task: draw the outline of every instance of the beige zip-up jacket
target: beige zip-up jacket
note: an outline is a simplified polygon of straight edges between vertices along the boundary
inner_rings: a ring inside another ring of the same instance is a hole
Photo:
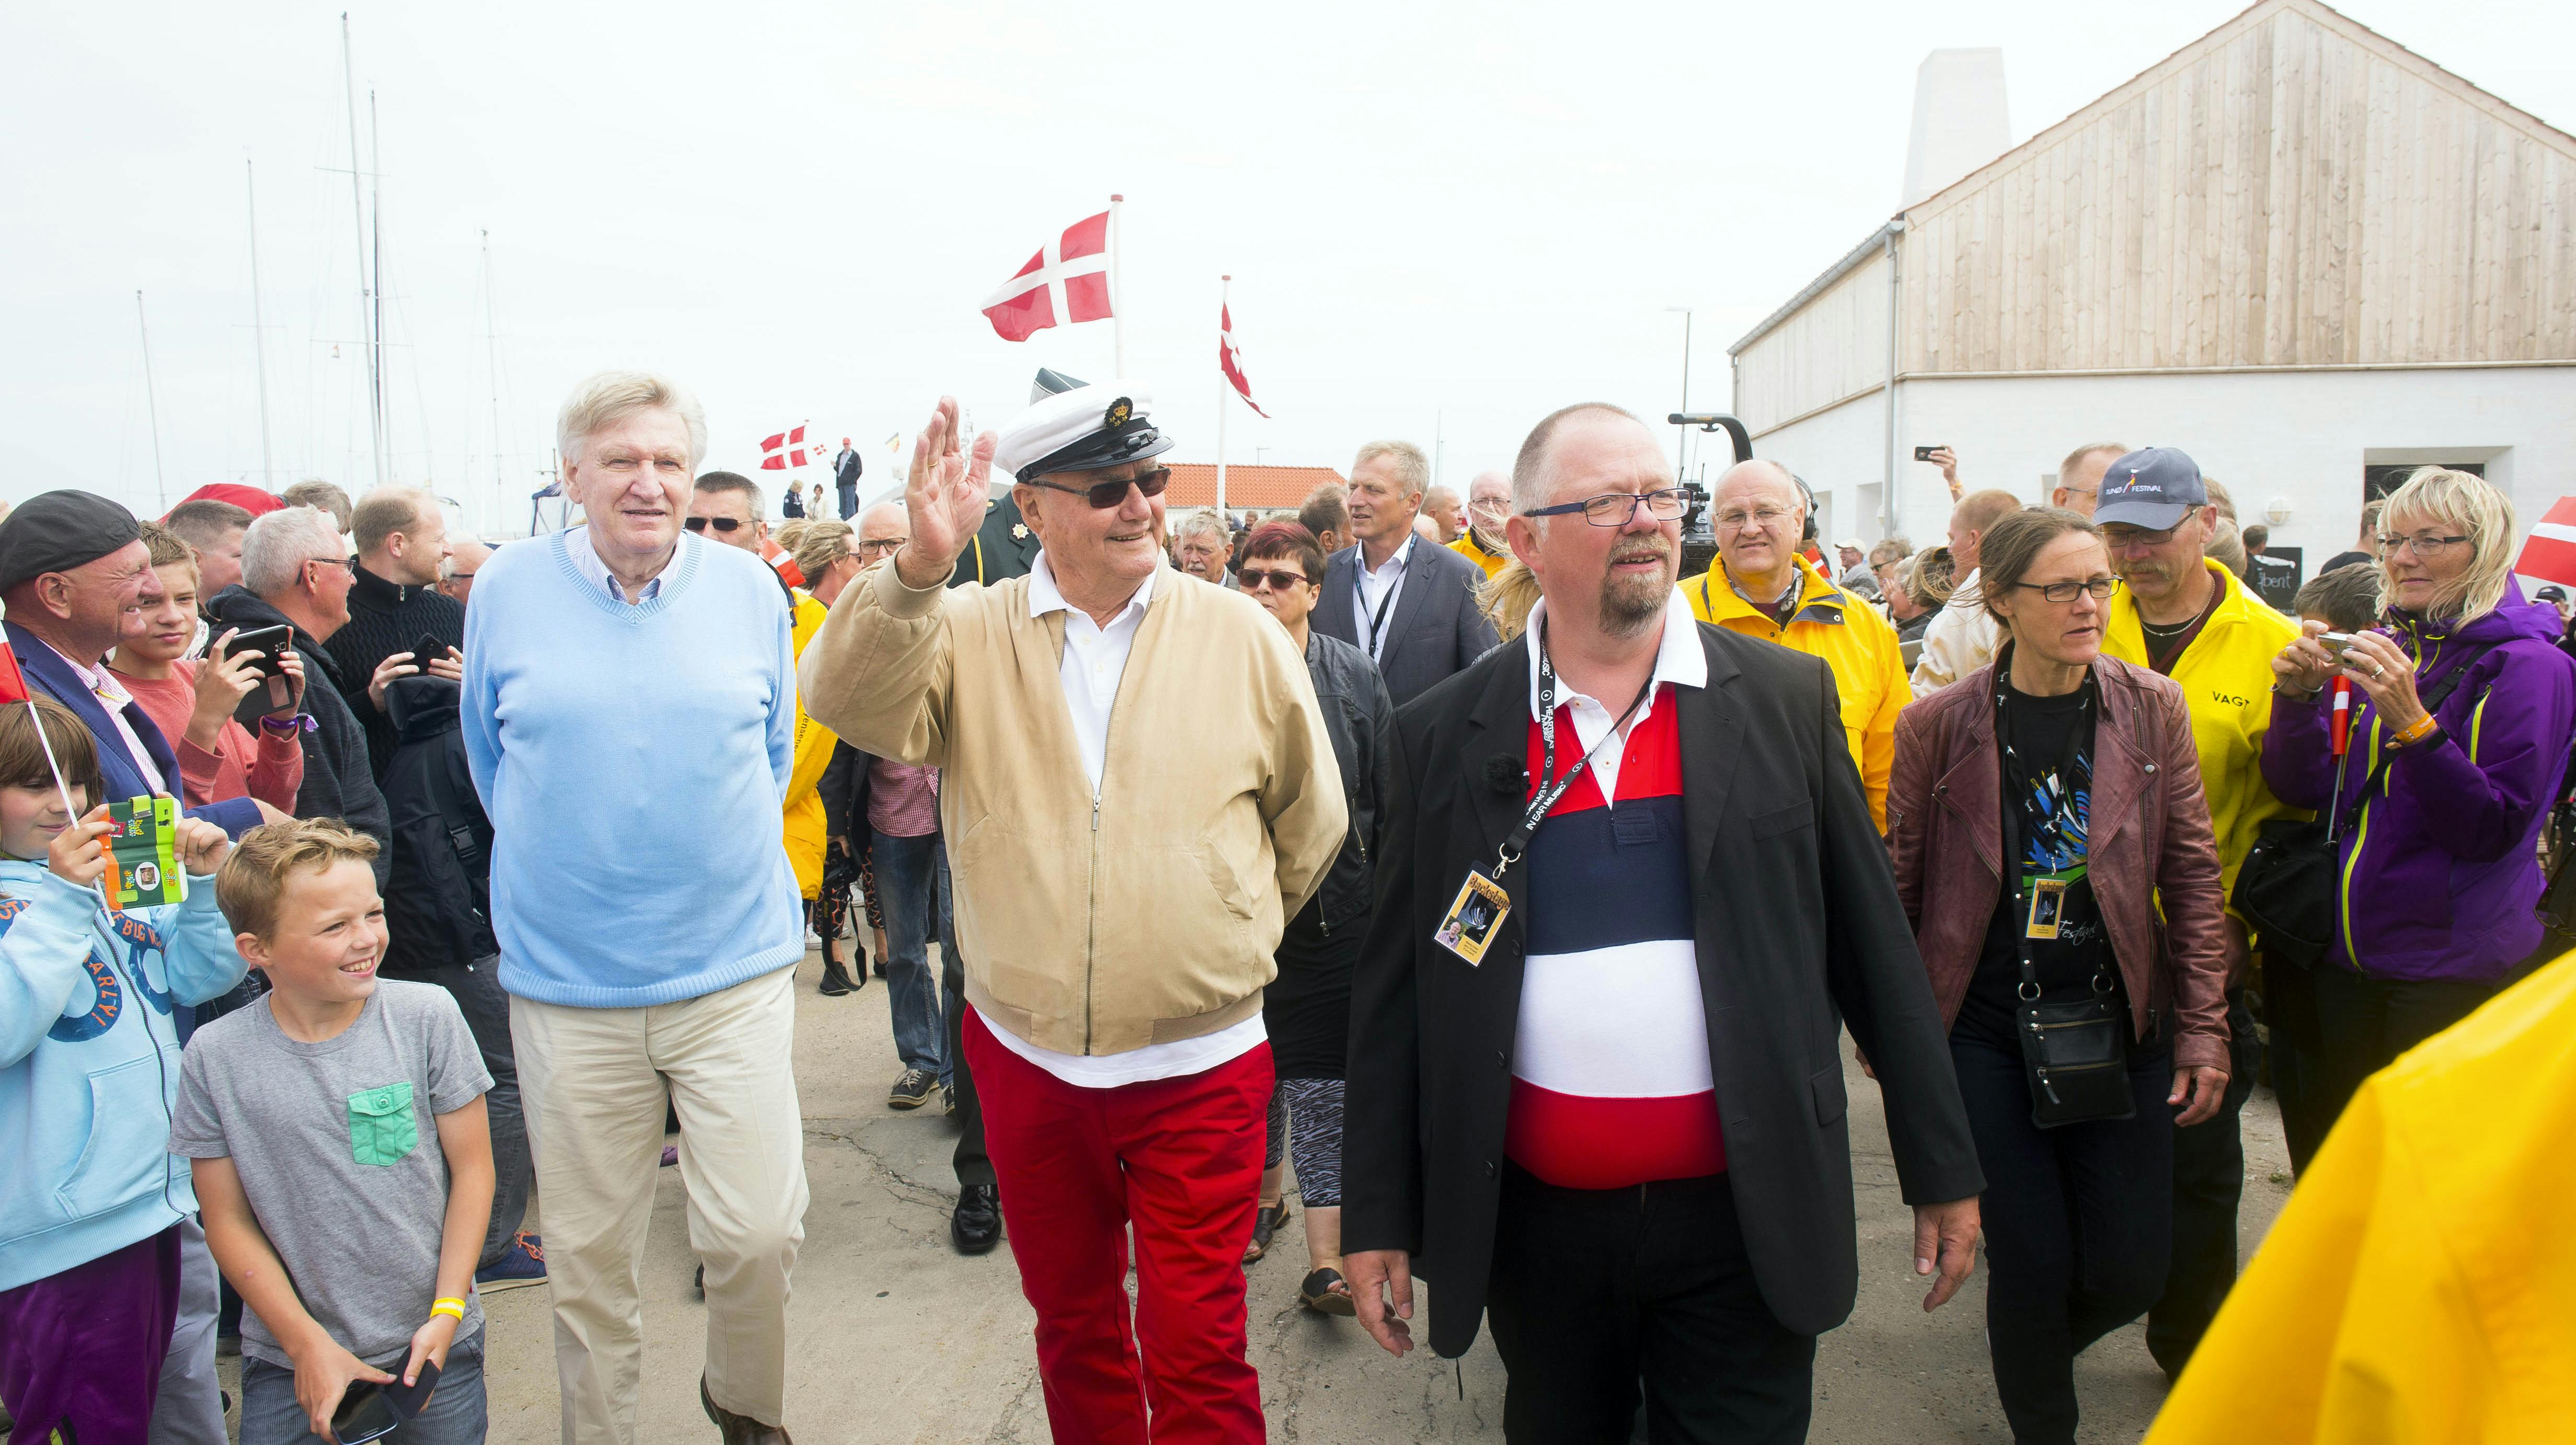
[[[1258,1012],[1283,924],[1319,887],[1348,829],[1342,783],[1307,670],[1283,628],[1249,597],[1175,577],[1156,579],[1111,712],[1100,793],[1093,796],[1060,680],[1064,613],[1032,618],[1025,578],[918,592],[881,564],[846,589],[803,654],[799,682],[809,715],[866,754],[941,767],[940,808],[968,999],[992,1021],[1043,1049],[1100,1056],[1216,1032]]]

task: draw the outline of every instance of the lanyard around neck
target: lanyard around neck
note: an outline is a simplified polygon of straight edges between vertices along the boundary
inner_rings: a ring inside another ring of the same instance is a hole
[[[1373,661],[1379,656],[1380,634],[1388,613],[1404,579],[1403,566],[1409,562],[1409,550],[1412,543],[1409,539],[1390,562],[1400,567],[1397,574],[1389,583],[1376,608],[1370,616],[1367,649]],[[1373,574],[1365,561],[1364,548],[1358,560],[1361,580]],[[1360,597],[1365,607],[1365,594],[1362,586]]]
[[[1557,802],[1583,772],[1600,746],[1618,733],[1651,695],[1657,679],[1650,673],[1634,699],[1597,741],[1559,779],[1555,774],[1556,738],[1556,675],[1546,647],[1546,619],[1541,618],[1538,654],[1539,707],[1543,744],[1541,784],[1512,833],[1501,846],[1495,877],[1497,882],[1513,863],[1520,861],[1534,833]]]

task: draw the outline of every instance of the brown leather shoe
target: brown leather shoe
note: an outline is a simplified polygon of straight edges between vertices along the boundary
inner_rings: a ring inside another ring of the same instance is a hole
[[[712,1400],[702,1373],[700,1393],[702,1405],[710,1420],[719,1425],[724,1445],[792,1445],[792,1439],[784,1427],[764,1424],[748,1417],[724,1410]]]

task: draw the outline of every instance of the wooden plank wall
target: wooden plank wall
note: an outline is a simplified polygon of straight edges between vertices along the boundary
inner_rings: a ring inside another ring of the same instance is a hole
[[[2576,148],[2450,89],[2438,78],[2293,4],[2219,32],[2042,142],[1910,213],[1904,240],[1902,369],[1908,373],[2576,359]],[[1832,362],[1793,351],[1777,364],[1783,417],[1838,369]],[[1854,340],[1839,372],[1883,371],[1884,333]],[[1841,335],[1845,321],[1818,317],[1824,335]]]
[[[1755,434],[1830,403],[1869,390],[1885,379],[1888,333],[1887,259],[1881,253],[1862,263],[1737,357],[1735,405],[1739,416]]]

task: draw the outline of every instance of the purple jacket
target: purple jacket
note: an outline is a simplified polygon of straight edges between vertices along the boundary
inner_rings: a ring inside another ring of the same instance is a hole
[[[2434,712],[2444,732],[2436,741],[2393,753],[2382,748],[2385,730],[2357,686],[2344,771],[2334,963],[2378,979],[2490,981],[2537,949],[2543,932],[2532,911],[2544,884],[2535,856],[2536,838],[2563,783],[2576,716],[2576,662],[2555,646],[2561,628],[2552,606],[2523,602],[2518,578],[2497,611],[2447,632],[2393,610],[2383,630],[2416,659],[2419,694],[2466,666],[2466,675]],[[2324,810],[2334,788],[2334,761],[2328,749],[2329,692],[2312,707],[2276,707],[2261,758],[2265,780],[2282,802]],[[2389,763],[2379,786],[2360,796],[2370,768],[2383,757]]]

